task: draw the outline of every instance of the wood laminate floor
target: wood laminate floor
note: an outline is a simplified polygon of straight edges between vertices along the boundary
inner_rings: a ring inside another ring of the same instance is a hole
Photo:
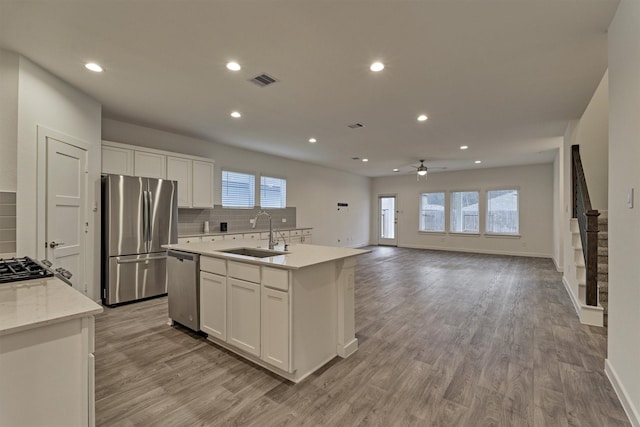
[[[607,337],[603,329],[581,325],[550,259],[542,259],[430,251],[375,246],[372,253],[358,258],[356,277],[356,327],[360,348],[347,360],[338,358],[296,386],[179,327],[167,327],[167,299],[161,298],[106,310],[96,318],[96,415],[98,426],[421,426],[625,426],[630,425],[616,396],[603,371]]]

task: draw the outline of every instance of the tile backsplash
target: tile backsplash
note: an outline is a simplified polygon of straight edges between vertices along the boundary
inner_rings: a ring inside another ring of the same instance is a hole
[[[0,254],[15,254],[16,250],[16,193],[12,192],[0,192]]]
[[[227,232],[242,231],[246,231],[251,229],[250,219],[254,219],[258,211],[267,211],[272,217],[273,228],[296,228],[296,207],[290,207],[279,209],[263,209],[259,208],[249,209],[242,209],[224,208],[217,204],[213,209],[179,209],[178,218],[178,232],[180,235],[202,233],[204,221],[209,221],[210,232],[220,232],[220,222],[226,222],[228,226]],[[255,230],[268,230],[268,218],[264,217],[259,217]],[[281,222],[284,218],[286,222]]]

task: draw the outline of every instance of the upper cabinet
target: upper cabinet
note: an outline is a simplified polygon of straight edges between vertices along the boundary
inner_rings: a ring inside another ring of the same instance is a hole
[[[212,163],[203,161],[193,160],[193,188],[192,186],[193,204],[193,208],[213,208],[214,203],[213,196],[214,168]]]
[[[142,151],[134,150],[134,176],[163,179],[167,178],[166,162],[166,155]]]
[[[193,160],[171,156],[167,156],[167,179],[178,181],[178,207],[192,207],[192,191],[188,190],[193,188],[192,186],[192,170]]]
[[[127,175],[131,176],[134,175],[134,153],[132,149],[103,145],[102,148],[102,173],[106,174]]]
[[[127,175],[174,180],[178,182],[178,207],[193,208],[214,208],[214,160],[182,154],[151,149],[107,141],[102,141],[102,173]]]

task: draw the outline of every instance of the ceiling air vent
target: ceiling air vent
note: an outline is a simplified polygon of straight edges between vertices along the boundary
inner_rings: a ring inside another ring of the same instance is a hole
[[[360,123],[356,123],[348,125],[348,127],[354,129],[363,128],[364,126],[364,124]]]
[[[263,73],[249,80],[251,82],[255,84],[260,87],[264,87],[272,84],[277,82],[278,80],[271,76],[265,73]]]

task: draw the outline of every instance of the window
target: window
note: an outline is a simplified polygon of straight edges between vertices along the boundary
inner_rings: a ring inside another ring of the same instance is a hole
[[[501,190],[487,191],[487,207],[486,232],[494,234],[519,234],[519,207],[518,199],[519,197],[518,190],[512,189],[510,190]]]
[[[286,208],[286,179],[276,178],[264,176],[261,176],[260,187],[260,206],[263,208]]]
[[[422,193],[420,199],[420,209],[419,230],[421,231],[434,232],[445,232],[445,192],[436,192],[434,193]]]
[[[222,173],[222,206],[225,207],[248,208],[253,208],[255,205],[255,176],[251,174],[248,174],[223,170]]]
[[[479,233],[479,192],[475,191],[469,191],[465,192],[451,192],[451,219],[450,228],[451,232],[462,233]]]

